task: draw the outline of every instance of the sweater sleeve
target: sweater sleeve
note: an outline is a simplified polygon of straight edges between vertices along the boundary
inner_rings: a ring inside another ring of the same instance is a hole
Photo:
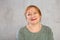
[[[19,30],[18,35],[18,40],[24,40],[24,35],[22,30]]]
[[[49,29],[48,34],[48,40],[54,40],[53,35],[53,33],[51,29]]]

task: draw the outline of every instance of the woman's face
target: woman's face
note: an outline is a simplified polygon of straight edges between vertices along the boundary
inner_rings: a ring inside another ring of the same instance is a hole
[[[35,24],[39,22],[41,20],[41,16],[37,10],[36,8],[32,7],[30,8],[26,11],[26,16],[27,22],[31,24]]]

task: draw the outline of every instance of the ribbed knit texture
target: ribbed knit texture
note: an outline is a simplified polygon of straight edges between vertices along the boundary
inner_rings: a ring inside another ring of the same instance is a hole
[[[42,24],[42,28],[39,32],[35,33],[30,32],[26,27],[26,26],[20,29],[19,32],[18,36],[18,40],[53,40],[53,34],[51,30],[52,29],[47,26],[43,25]]]

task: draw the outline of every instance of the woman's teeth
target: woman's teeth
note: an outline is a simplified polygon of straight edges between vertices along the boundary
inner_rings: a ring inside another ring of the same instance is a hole
[[[35,18],[33,19],[30,20],[33,21],[37,19],[38,18]]]

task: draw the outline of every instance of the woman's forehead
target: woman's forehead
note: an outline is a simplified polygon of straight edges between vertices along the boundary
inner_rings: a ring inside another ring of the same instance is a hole
[[[37,10],[38,9],[34,7],[30,7],[26,9],[28,10],[32,10],[33,9]]]
[[[29,8],[25,11],[29,11],[28,12],[30,11],[33,12],[34,11],[38,11],[36,8],[32,7],[30,8]]]

